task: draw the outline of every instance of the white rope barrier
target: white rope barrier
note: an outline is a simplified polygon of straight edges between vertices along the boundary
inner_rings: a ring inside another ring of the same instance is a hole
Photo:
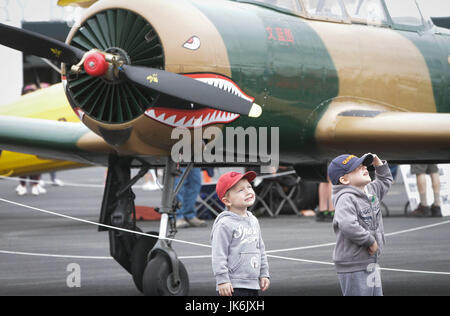
[[[42,182],[47,185],[53,185],[56,183],[52,181],[39,180],[25,179],[23,179],[16,177],[0,176],[0,179],[11,181],[24,181],[30,183],[38,183]],[[99,188],[103,189],[104,188],[104,184],[84,184],[76,183],[64,182],[64,186],[70,187],[89,188]]]
[[[159,238],[159,236],[131,230],[121,228],[94,222],[38,208],[0,198],[0,202],[2,202],[21,207],[60,217],[93,225],[126,232],[155,238]],[[333,245],[336,243],[324,243],[322,244],[307,246],[266,251],[268,257],[278,259],[299,262],[326,265],[334,265],[334,263],[330,262],[312,260],[288,257],[283,256],[271,255],[272,253],[319,248]],[[19,252],[0,250],[0,254],[22,255],[48,257],[79,259],[109,260],[113,259],[111,257],[91,256],[62,255],[24,252]],[[392,236],[426,229],[450,223],[450,220],[447,221],[431,224],[386,234],[384,236]],[[385,268],[381,268],[381,270],[397,272],[418,273],[425,274],[446,275],[450,275],[450,272],[431,271]],[[211,248],[211,246],[204,244],[166,237],[165,240],[198,246],[206,248]],[[200,255],[196,256],[180,256],[179,259],[196,259],[211,258],[211,255]]]
[[[50,211],[45,210],[38,208],[7,200],[0,198],[0,201],[25,208],[56,216],[65,218],[89,224],[107,228],[135,234],[155,238],[159,238],[159,236],[145,233],[141,232],[108,225],[94,222],[62,214]],[[192,242],[176,239],[166,237],[163,239],[167,240],[182,243],[211,248],[211,246],[198,243]]]

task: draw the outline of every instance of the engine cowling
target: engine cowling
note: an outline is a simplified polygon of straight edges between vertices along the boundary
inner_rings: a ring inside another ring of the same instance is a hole
[[[245,95],[231,80],[231,71],[225,46],[220,35],[213,25],[197,8],[187,1],[169,0],[140,1],[136,0],[121,1],[117,0],[100,1],[87,10],[85,16],[78,25],[73,27],[66,42],[85,51],[93,49],[119,56],[129,65],[142,66],[183,74],[201,73],[198,79],[228,89],[236,89],[238,93]],[[108,69],[106,76],[91,76],[84,70],[79,73],[72,73],[68,67],[63,65],[63,80],[69,102],[84,124],[123,154],[154,155],[167,155],[176,140],[171,141],[171,133],[174,127],[192,128],[213,125],[221,126],[238,118],[239,115],[212,109],[197,107],[178,99],[174,99],[132,83],[121,77],[112,75],[113,69]],[[197,47],[196,41],[201,38],[203,42]],[[150,73],[148,80],[152,80]]]
[[[164,55],[161,42],[153,27],[141,16],[131,11],[123,9],[106,9],[89,17],[72,36],[70,44],[84,50],[98,49],[108,53],[119,55],[129,64],[164,69]],[[81,110],[91,118],[99,122],[110,124],[121,124],[135,119],[144,113],[146,109],[154,103],[159,94],[150,91],[121,78],[112,78],[96,77],[89,74],[84,70],[80,73],[71,74],[66,68],[67,80],[66,90],[73,108]]]

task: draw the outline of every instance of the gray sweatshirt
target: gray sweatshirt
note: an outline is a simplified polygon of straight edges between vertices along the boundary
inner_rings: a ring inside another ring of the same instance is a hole
[[[269,270],[267,258],[265,251],[265,246],[261,236],[260,227],[257,219],[252,213],[248,212],[246,217],[241,216],[230,211],[223,211],[216,219],[213,226],[211,234],[212,246],[212,266],[216,282],[216,291],[219,284],[231,282],[233,288],[260,289],[259,278],[265,277],[269,277]]]
[[[337,273],[343,273],[367,270],[369,264],[377,262],[385,243],[383,222],[380,207],[380,202],[388,191],[393,181],[391,173],[387,163],[382,164],[384,165],[375,168],[377,179],[366,186],[367,193],[357,188],[350,185],[333,185],[333,203],[335,207],[335,213],[333,221],[333,227],[337,240],[333,255],[333,259]],[[380,248],[375,255],[370,256],[367,248],[372,245],[376,240]]]

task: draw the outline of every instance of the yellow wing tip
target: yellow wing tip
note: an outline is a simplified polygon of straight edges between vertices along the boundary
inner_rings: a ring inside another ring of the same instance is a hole
[[[94,3],[98,1],[99,0],[58,0],[57,4],[60,6],[70,6],[68,5],[79,6],[85,8],[91,7],[90,6]]]

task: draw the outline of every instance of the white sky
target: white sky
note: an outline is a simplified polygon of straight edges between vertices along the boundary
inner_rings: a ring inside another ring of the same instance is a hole
[[[421,9],[425,15],[428,15],[433,17],[444,16],[450,16],[450,0],[417,0]]]
[[[57,0],[13,0],[0,0],[0,22],[18,21],[22,20],[29,21],[67,20],[70,20],[77,17],[73,15],[79,15],[83,9],[81,8],[71,6],[61,7],[57,5]]]
[[[6,15],[13,20],[18,18],[30,21],[43,21],[51,19],[57,19],[58,20],[63,19],[65,20],[74,13],[74,7],[66,7],[64,8],[57,6],[57,0],[0,0],[0,21],[5,19]],[[425,15],[434,16],[450,16],[450,0],[417,0],[421,9]]]

